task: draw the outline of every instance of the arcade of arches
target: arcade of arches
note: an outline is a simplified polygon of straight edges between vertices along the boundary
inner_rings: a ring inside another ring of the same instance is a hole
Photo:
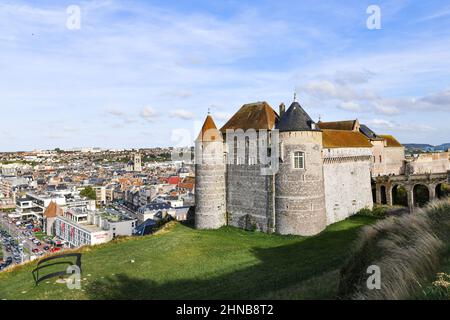
[[[413,176],[385,176],[376,178],[372,187],[374,202],[379,204],[396,205],[405,206],[409,207],[411,212],[417,207],[422,207],[431,200],[442,198],[450,196],[450,173],[445,174],[433,174]]]

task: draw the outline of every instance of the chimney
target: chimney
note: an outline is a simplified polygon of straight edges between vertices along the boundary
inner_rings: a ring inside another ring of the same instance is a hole
[[[280,118],[282,117],[285,112],[285,104],[283,103],[281,103],[279,107],[279,114]]]

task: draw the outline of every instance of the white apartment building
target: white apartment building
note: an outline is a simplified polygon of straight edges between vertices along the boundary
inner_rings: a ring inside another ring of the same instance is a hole
[[[131,236],[136,226],[136,220],[122,218],[118,216],[111,215],[110,213],[98,211],[91,211],[84,209],[79,208],[67,210],[62,216],[56,217],[55,224],[55,233],[57,237],[69,243],[71,247],[75,247],[100,244],[108,242],[118,236]]]
[[[107,201],[106,191],[106,187],[104,186],[97,186],[92,188],[96,191],[96,201],[97,205],[105,205]]]

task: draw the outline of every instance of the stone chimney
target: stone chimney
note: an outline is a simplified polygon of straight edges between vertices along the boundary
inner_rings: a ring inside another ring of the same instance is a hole
[[[281,103],[279,107],[279,114],[280,118],[282,117],[285,111],[285,104],[283,103]]]

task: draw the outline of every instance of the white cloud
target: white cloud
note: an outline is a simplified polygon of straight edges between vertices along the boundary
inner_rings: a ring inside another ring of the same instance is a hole
[[[123,117],[127,115],[122,111],[116,108],[109,108],[105,111],[110,115],[118,117]]]
[[[450,89],[449,89],[442,91],[431,94],[424,97],[418,100],[418,103],[423,103],[436,107],[440,109],[450,110]]]
[[[217,111],[218,112],[213,112],[213,117],[218,120],[221,121],[227,121],[231,118],[231,114],[230,113]]]
[[[436,128],[426,125],[414,123],[401,123],[389,120],[383,119],[375,119],[367,121],[367,125],[376,129],[386,130],[416,132],[416,131],[423,132],[431,132],[436,131]]]
[[[349,102],[342,102],[339,106],[339,108],[344,110],[351,111],[363,111],[363,109],[360,104],[352,101],[347,101]]]
[[[182,109],[178,109],[173,111],[170,113],[170,116],[178,118],[185,120],[190,120],[194,118],[195,118],[195,114],[193,112],[186,110]]]
[[[156,118],[160,116],[160,115],[159,111],[152,107],[148,106],[146,107],[144,107],[140,112],[140,116],[148,121],[153,121],[155,117]]]

